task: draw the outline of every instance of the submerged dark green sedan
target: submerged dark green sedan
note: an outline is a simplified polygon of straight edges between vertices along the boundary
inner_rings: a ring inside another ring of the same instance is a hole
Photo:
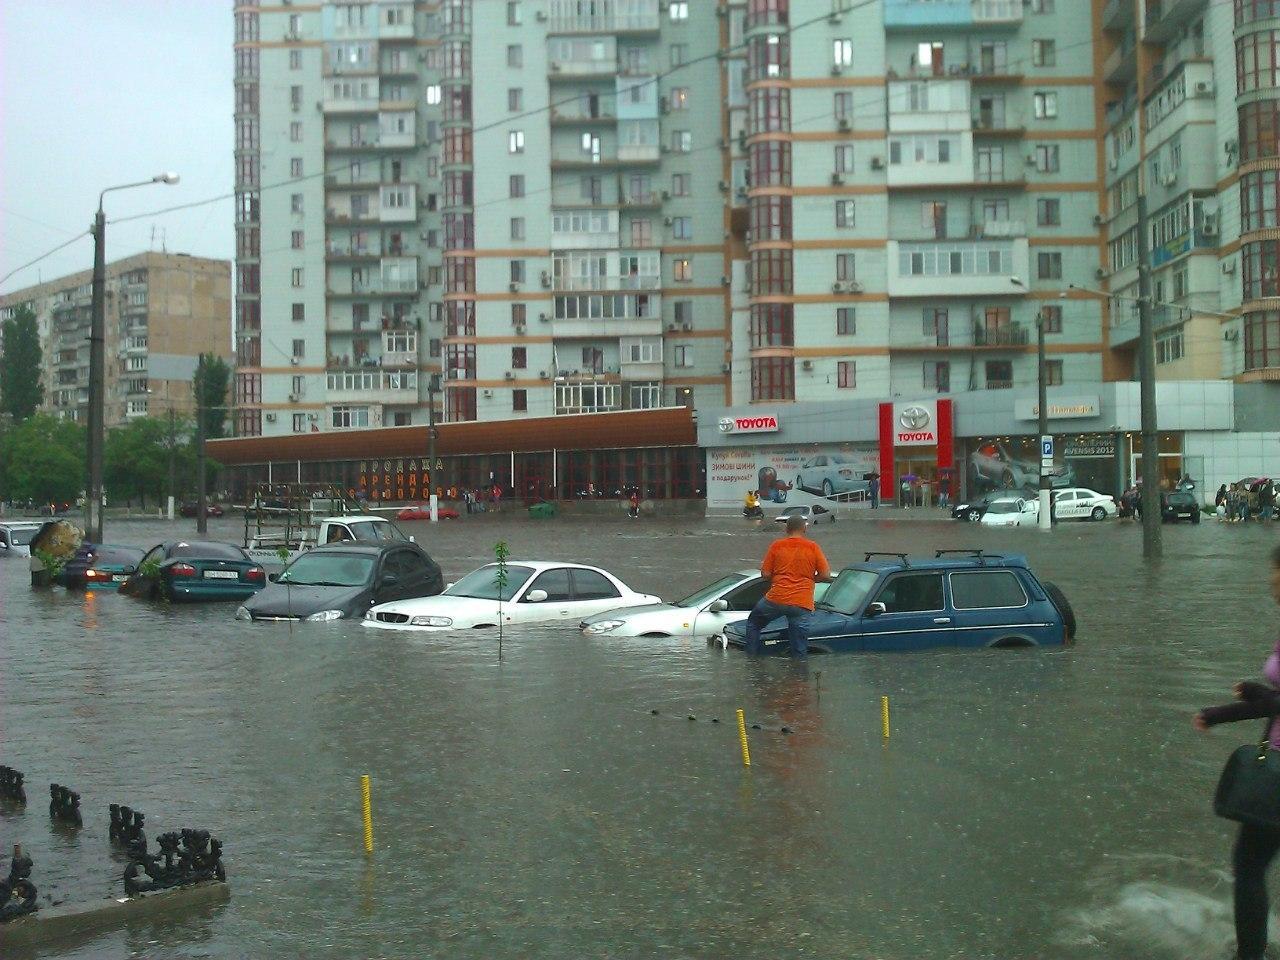
[[[191,602],[247,599],[266,585],[266,571],[239,546],[221,542],[180,540],[159,544],[147,552],[132,575],[119,589],[120,594],[150,599],[165,599],[175,602]]]

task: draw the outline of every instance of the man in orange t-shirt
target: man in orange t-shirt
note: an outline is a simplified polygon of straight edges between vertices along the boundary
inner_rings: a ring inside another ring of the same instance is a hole
[[[786,536],[772,543],[762,562],[761,575],[770,581],[770,589],[751,611],[746,624],[746,652],[753,655],[761,652],[761,628],[779,617],[786,617],[791,656],[797,658],[807,658],[809,617],[814,607],[814,588],[817,580],[830,581],[832,577],[828,562],[818,545],[805,536],[808,521],[803,517],[792,515],[786,522]]]

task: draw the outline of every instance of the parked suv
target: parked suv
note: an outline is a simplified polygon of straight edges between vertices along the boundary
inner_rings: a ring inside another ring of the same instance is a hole
[[[1193,490],[1174,490],[1161,493],[1161,513],[1163,522],[1177,522],[1181,520],[1188,520],[1193,523],[1199,523],[1201,518],[1201,512],[1199,500]]]
[[[938,550],[933,559],[911,558],[904,554],[867,553],[863,562],[844,567],[816,607],[809,624],[809,647],[814,652],[901,651],[943,646],[978,647],[1058,646],[1073,641],[1076,629],[1074,614],[1063,593],[1052,584],[1036,579],[1023,556],[986,553],[981,550]],[[761,635],[768,653],[787,650],[785,625],[771,625]],[[727,625],[722,635],[711,638],[727,645],[745,646],[745,621]]]

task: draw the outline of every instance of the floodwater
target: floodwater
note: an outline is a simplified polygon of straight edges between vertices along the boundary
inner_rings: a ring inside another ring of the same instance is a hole
[[[1064,588],[1080,618],[1079,644],[1066,650],[945,651],[817,657],[802,666],[679,641],[586,639],[570,627],[511,631],[501,649],[492,635],[372,635],[358,624],[248,625],[232,620],[233,606],[168,607],[120,597],[30,591],[24,561],[0,559],[0,761],[25,771],[31,800],[24,813],[0,806],[0,850],[21,841],[34,858],[40,891],[70,901],[108,896],[120,869],[106,843],[107,803],[127,803],[147,813],[149,834],[191,825],[223,837],[233,897],[227,905],[140,924],[36,952],[45,957],[570,958],[1110,958],[1225,957],[1230,939],[1229,824],[1211,816],[1210,793],[1229,750],[1259,732],[1253,726],[1196,734],[1188,721],[1196,707],[1224,700],[1234,679],[1258,674],[1280,620],[1265,591],[1266,557],[1279,529],[1206,524],[1165,528],[1166,560],[1147,570],[1134,525],[1064,525],[1050,534],[917,519],[872,521],[863,515],[814,532],[834,564],[861,559],[861,549],[1023,548],[1037,571]],[[640,589],[670,598],[759,559],[774,532],[735,521],[483,517],[412,529],[453,579],[492,557],[492,544],[505,538],[513,555],[597,562]],[[43,792],[51,779],[82,792],[87,826],[78,834],[50,829]],[[109,540],[145,545],[192,527],[184,523],[114,523]],[[376,853],[362,853],[358,776],[372,776]],[[737,707],[762,729],[751,731],[751,769],[742,768],[733,717]],[[893,736],[881,740],[879,697],[891,697]],[[212,535],[235,540],[240,522],[212,521]]]

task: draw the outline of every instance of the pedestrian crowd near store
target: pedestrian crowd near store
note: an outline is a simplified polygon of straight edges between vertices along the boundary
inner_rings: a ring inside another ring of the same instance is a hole
[[[1215,511],[1220,521],[1234,523],[1256,521],[1264,522],[1274,520],[1277,495],[1276,481],[1270,478],[1247,478],[1232,484],[1222,484],[1215,495]]]

